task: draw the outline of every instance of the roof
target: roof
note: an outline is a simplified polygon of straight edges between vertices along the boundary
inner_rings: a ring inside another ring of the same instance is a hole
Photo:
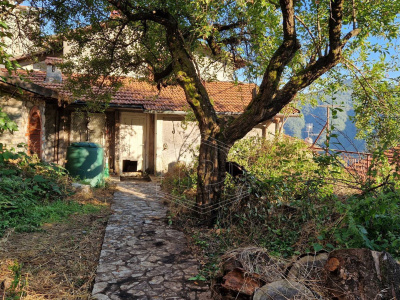
[[[163,87],[159,91],[156,86],[144,81],[140,81],[125,77],[123,81],[124,85],[113,96],[110,104],[118,106],[142,106],[144,110],[153,111],[185,111],[189,108],[184,91],[179,85]],[[239,114],[243,112],[245,107],[249,104],[252,98],[252,91],[256,86],[255,84],[226,82],[205,82],[205,86],[217,112],[223,114]],[[46,72],[40,71],[32,71],[25,77],[33,83],[37,85],[57,92],[65,98],[71,97],[71,93],[67,90],[65,84],[53,82],[45,82]],[[287,107],[285,113],[292,114],[296,114],[300,112],[296,109]]]

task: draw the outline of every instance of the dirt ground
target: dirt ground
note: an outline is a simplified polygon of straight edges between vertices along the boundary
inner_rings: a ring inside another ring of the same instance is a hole
[[[71,215],[68,220],[60,223],[44,224],[39,232],[27,233],[18,233],[11,231],[7,232],[0,240],[0,299],[90,299],[90,293],[93,283],[100,253],[105,229],[110,211],[110,202],[114,191],[113,187],[108,189],[95,191],[91,194],[75,194],[74,199],[84,203],[101,204],[105,207],[96,213],[87,215],[75,214]]]

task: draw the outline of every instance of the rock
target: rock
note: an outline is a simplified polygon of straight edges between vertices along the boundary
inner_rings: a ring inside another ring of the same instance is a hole
[[[87,193],[91,192],[91,187],[90,185],[82,184],[74,182],[73,184],[72,182],[72,187],[78,192]]]
[[[321,278],[323,271],[324,267],[328,258],[328,253],[322,252],[315,255],[309,254],[299,257],[288,269],[287,278],[294,280],[298,279],[303,280],[315,282],[323,279]]]
[[[313,293],[304,285],[298,282],[290,280],[279,280],[265,285],[256,291],[254,294],[253,300],[287,300],[294,299],[298,300],[302,299],[306,300],[315,299]]]
[[[342,249],[333,251],[330,253],[326,264],[324,268],[325,284],[327,290],[331,296],[339,300],[353,300],[382,299],[400,299],[400,265],[393,259],[391,255],[385,252],[378,252],[367,249]]]
[[[237,268],[226,274],[223,278],[224,282],[221,286],[227,290],[236,292],[251,296],[258,287],[265,283],[260,280],[260,276],[256,274],[247,274],[243,269]]]

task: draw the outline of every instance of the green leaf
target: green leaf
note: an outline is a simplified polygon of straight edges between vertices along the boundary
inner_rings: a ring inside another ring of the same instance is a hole
[[[48,180],[41,175],[35,175],[33,178],[34,181],[39,183],[43,182],[47,182]]]
[[[322,250],[323,248],[323,246],[317,243],[314,243],[313,246],[314,251],[317,252]]]
[[[206,281],[207,279],[203,276],[199,274],[193,277],[191,277],[187,280],[194,281]]]
[[[4,29],[8,29],[9,28],[7,24],[3,21],[0,21],[0,27],[2,27]]]

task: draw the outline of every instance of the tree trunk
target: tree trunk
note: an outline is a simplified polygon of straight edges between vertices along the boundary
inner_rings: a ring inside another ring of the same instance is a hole
[[[217,137],[202,135],[199,154],[198,176],[197,199],[197,205],[203,215],[211,222],[216,218],[219,207],[219,203],[223,189],[225,177],[225,166],[229,149],[231,146],[223,144]]]
[[[332,297],[341,300],[359,300],[382,299],[400,299],[400,266],[387,252],[378,252],[367,249],[341,249],[330,252],[325,268],[325,286]]]

